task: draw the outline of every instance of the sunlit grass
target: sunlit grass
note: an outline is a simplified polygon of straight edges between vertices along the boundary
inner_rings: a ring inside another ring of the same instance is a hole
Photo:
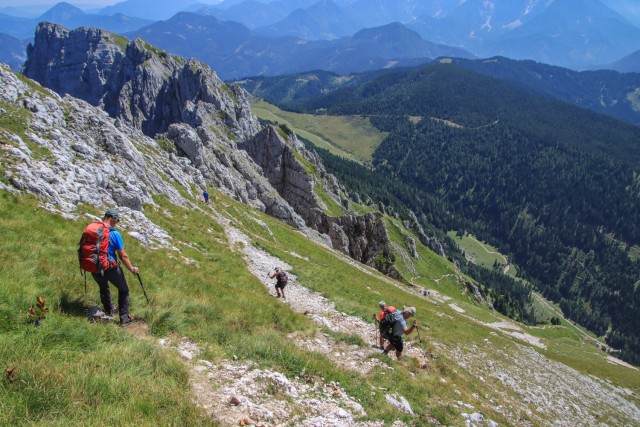
[[[326,149],[333,154],[363,163],[371,162],[372,154],[386,136],[387,134],[376,129],[367,118],[354,116],[347,117],[341,116],[330,116],[301,114],[284,111],[264,101],[260,100],[252,102],[252,111],[259,117],[266,120],[287,124],[295,133],[308,140],[320,148]]]

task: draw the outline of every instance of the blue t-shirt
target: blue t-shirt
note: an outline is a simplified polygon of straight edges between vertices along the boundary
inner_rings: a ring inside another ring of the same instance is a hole
[[[406,321],[403,315],[401,310],[396,310],[393,314],[393,318],[394,320],[399,322],[401,327],[403,332],[407,327]],[[396,327],[395,329],[394,327],[394,333],[395,331]]]
[[[118,261],[116,253],[117,249],[118,250],[124,249],[123,239],[119,231],[110,228],[110,236],[108,248],[108,259],[111,261]]]

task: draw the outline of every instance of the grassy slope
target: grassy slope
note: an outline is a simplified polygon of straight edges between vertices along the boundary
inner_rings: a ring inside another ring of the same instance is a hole
[[[234,219],[234,224],[253,237],[253,243],[290,264],[298,280],[333,301],[338,310],[368,319],[381,298],[397,306],[416,305],[420,322],[431,327],[421,333],[429,342],[425,350],[434,356],[427,371],[419,369],[415,360],[382,360],[397,369],[375,371],[367,377],[337,368],[327,357],[299,350],[288,337],[288,333],[313,334],[317,327],[310,320],[268,297],[264,285],[248,272],[241,258],[229,249],[222,229],[204,212],[179,208],[158,198],[158,207],[144,207],[149,218],[169,232],[180,251],[146,249],[126,234],[126,218],[123,225],[128,253],[139,266],[152,303],[147,305],[136,280],[128,274],[132,295],[132,312],[142,317],[149,327],[150,336],[140,339],[114,325],[93,325],[85,320],[84,306],[99,304],[97,288],[90,278],[86,295],[76,266],[75,251],[78,237],[87,220],[70,221],[38,209],[35,199],[0,193],[0,306],[0,360],[17,371],[16,382],[0,381],[0,425],[30,425],[43,422],[52,425],[99,425],[130,424],[155,425],[210,425],[191,401],[187,370],[174,352],[159,349],[152,339],[174,334],[194,339],[205,351],[202,357],[216,362],[235,354],[242,360],[250,359],[294,377],[302,371],[340,382],[347,392],[361,402],[370,417],[392,420],[398,418],[410,419],[384,402],[378,392],[372,396],[370,385],[384,386],[408,398],[421,422],[432,416],[447,425],[463,425],[458,412],[450,403],[461,400],[472,404],[501,425],[512,425],[475,396],[501,384],[488,378],[486,383],[460,370],[458,364],[441,355],[430,342],[452,347],[480,344],[490,330],[454,312],[434,304],[388,284],[378,276],[363,273],[324,248],[307,240],[299,232],[250,208],[212,193],[213,206]],[[593,346],[585,345],[577,334],[566,328],[532,329],[527,332],[544,337],[550,344],[547,354],[581,371],[611,379],[617,385],[637,389],[640,385],[638,375],[630,376],[627,369],[605,363]],[[435,280],[453,272],[451,264],[420,246],[420,259],[413,261],[418,283],[433,288]],[[500,317],[477,305],[458,289],[453,278],[443,277],[437,290],[449,296],[470,315],[486,321]],[[26,317],[27,309],[39,295],[46,296],[51,311],[37,328]],[[389,232],[400,245],[406,235],[397,221]],[[509,338],[491,337],[497,347],[509,351]]]
[[[362,163],[371,162],[372,154],[387,134],[378,131],[370,124],[369,120],[361,117],[315,116],[307,114],[301,114],[284,111],[264,101],[256,101],[251,106],[252,112],[262,119],[284,123],[294,130],[298,135],[311,141],[318,147],[326,149],[334,154]]]

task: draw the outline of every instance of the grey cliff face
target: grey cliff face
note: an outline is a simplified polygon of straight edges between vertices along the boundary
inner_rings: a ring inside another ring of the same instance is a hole
[[[272,187],[301,215],[307,226],[317,230],[318,224],[323,216],[323,212],[313,190],[315,183],[307,173],[304,167],[296,157],[295,153],[305,149],[294,136],[288,137],[279,135],[278,129],[272,126],[267,126],[258,134],[241,145],[248,154],[261,168],[264,176]]]
[[[206,126],[219,128],[222,132],[220,137],[230,139],[244,139],[256,133],[259,127],[257,120],[251,112],[245,92],[239,88],[225,85],[209,67],[195,60],[187,60],[167,54],[139,39],[130,42],[103,30],[82,27],[72,32],[52,23],[42,23],[37,26],[34,44],[28,46],[28,58],[22,74],[62,95],[67,94],[84,100],[95,106],[101,107],[112,117],[120,119],[151,137],[166,131],[172,123],[184,123],[193,127]]]
[[[385,223],[380,216],[372,213],[363,215],[349,215],[342,217],[330,217],[322,208],[322,202],[314,192],[315,185],[323,185],[326,192],[339,204],[341,190],[335,177],[326,173],[320,159],[314,154],[305,149],[304,145],[292,134],[288,135],[280,128],[268,126],[253,138],[240,145],[262,169],[265,177],[278,192],[302,217],[308,226],[329,237],[332,247],[363,263],[379,269],[388,274],[392,270],[379,261],[382,259],[392,262],[394,258],[390,246]],[[304,166],[296,155],[301,157],[312,165],[321,179],[316,181],[306,172]]]
[[[104,31],[92,28],[84,28],[74,31],[70,31],[60,26],[49,23],[42,23],[37,26],[34,43],[27,47],[27,59],[22,72],[26,76],[61,95],[68,94],[86,101],[95,106],[104,104],[107,95],[117,82],[124,60],[124,49],[116,41],[116,36]]]

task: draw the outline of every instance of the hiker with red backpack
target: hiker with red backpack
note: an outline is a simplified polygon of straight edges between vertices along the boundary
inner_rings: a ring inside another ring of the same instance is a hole
[[[124,273],[120,266],[120,262],[132,273],[137,275],[139,271],[138,266],[133,266],[125,250],[121,234],[115,228],[120,220],[120,212],[115,209],[108,209],[105,213],[102,220],[91,223],[85,228],[80,242],[78,251],[81,269],[92,273],[94,280],[98,283],[100,290],[100,296],[106,315],[114,316],[114,310],[109,286],[109,282],[118,289],[118,309],[121,326],[127,326],[133,322],[134,318],[129,313],[129,290]]]
[[[267,274],[267,276],[272,280],[275,276],[276,280],[275,288],[277,295],[276,297],[286,299],[284,289],[288,281],[288,274],[284,271],[277,266],[273,275]]]
[[[379,331],[379,344],[378,349],[384,349],[384,345],[385,339],[382,323],[386,314],[395,312],[396,308],[392,306],[387,306],[385,301],[380,301],[378,305],[380,310],[381,310],[379,314],[374,313],[373,316],[374,321],[378,327]]]
[[[395,350],[396,357],[400,359],[404,347],[403,336],[409,334],[418,327],[417,321],[414,321],[411,327],[407,327],[406,320],[416,315],[416,309],[413,307],[404,307],[402,311],[396,310],[393,312],[385,312],[385,316],[380,322],[381,331],[384,330],[384,336],[389,342],[389,343],[384,350],[384,354],[388,354],[391,350]]]

